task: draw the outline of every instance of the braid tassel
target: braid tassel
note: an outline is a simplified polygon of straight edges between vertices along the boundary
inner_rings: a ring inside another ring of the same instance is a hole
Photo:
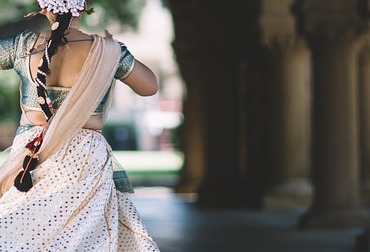
[[[26,145],[26,148],[29,149],[30,153],[24,158],[23,165],[23,169],[16,177],[14,181],[14,185],[18,190],[22,192],[26,192],[30,190],[33,186],[32,179],[30,172],[36,168],[38,161],[38,157],[36,153],[38,152],[41,146],[43,140],[44,130],[40,135]]]
[[[51,118],[53,114],[51,104],[48,102],[45,89],[40,85],[37,86],[38,100],[39,104],[45,116],[47,121]]]

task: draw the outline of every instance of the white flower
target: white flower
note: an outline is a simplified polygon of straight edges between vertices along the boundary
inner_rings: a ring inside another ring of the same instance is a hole
[[[46,9],[47,11],[52,12],[55,14],[62,13],[72,13],[73,16],[77,17],[80,15],[80,11],[84,10],[85,4],[85,0],[38,0],[39,5],[42,9]]]

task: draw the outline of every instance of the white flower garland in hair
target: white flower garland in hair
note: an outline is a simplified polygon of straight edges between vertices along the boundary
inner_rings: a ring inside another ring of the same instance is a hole
[[[85,10],[85,0],[37,0],[41,8],[46,10],[55,14],[72,13],[72,16],[77,17],[79,16],[81,11]]]

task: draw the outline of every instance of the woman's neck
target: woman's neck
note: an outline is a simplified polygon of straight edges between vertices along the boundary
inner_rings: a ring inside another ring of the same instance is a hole
[[[69,29],[74,29],[78,30],[80,26],[80,18],[78,17],[74,17],[71,22],[68,29],[71,28]]]
[[[77,29],[78,31],[79,27],[79,22],[72,22],[69,26],[68,30],[69,29]]]

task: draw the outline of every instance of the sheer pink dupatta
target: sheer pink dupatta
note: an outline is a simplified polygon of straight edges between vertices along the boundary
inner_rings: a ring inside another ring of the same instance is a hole
[[[94,35],[94,40],[88,56],[82,69],[64,102],[53,117],[44,137],[43,143],[39,153],[39,164],[55,153],[61,146],[72,138],[77,130],[83,127],[89,119],[96,108],[108,91],[113,79],[118,65],[120,53],[120,46],[115,40]],[[13,185],[15,177],[21,169],[23,159],[28,152],[25,148],[21,153],[17,153],[16,156],[9,159],[0,167],[0,196],[8,190]]]

